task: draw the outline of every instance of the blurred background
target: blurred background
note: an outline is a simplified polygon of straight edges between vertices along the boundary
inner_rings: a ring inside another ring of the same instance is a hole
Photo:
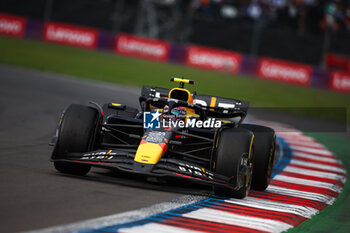
[[[189,0],[75,0],[1,0],[0,5],[0,12],[22,15],[38,21],[56,21],[92,27],[113,33],[121,32],[165,40],[175,43],[189,43],[236,51],[249,55],[273,57],[322,67],[342,69],[346,70],[349,65],[345,58],[350,56],[350,1],[345,0]]]
[[[152,85],[168,87],[170,76],[182,76],[196,80],[196,89],[202,92],[225,97],[249,100],[254,107],[279,107],[281,112],[289,112],[321,118],[326,116],[343,121],[350,118],[350,0],[344,0],[95,0],[1,0],[0,5],[0,48],[0,63],[26,67],[85,78],[132,86]],[[330,108],[339,107],[344,114],[338,114],[326,108],[322,113],[313,110],[309,114],[307,110],[312,107]]]

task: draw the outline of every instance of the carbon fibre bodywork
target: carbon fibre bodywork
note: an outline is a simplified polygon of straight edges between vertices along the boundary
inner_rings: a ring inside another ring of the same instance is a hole
[[[81,152],[68,152],[63,155],[58,153],[56,148],[59,143],[62,124],[64,120],[64,112],[61,118],[51,145],[55,146],[50,161],[77,164],[84,164],[92,166],[118,169],[119,171],[158,177],[174,177],[208,185],[220,186],[234,190],[238,190],[248,184],[241,178],[246,176],[248,170],[252,170],[251,156],[243,157],[239,160],[239,174],[229,177],[215,172],[215,152],[218,142],[218,136],[223,129],[235,128],[242,122],[247,113],[249,102],[212,96],[191,94],[193,98],[193,103],[167,97],[170,90],[162,88],[144,86],[139,99],[142,111],[120,104],[107,103],[102,107],[94,103],[90,106],[98,113],[91,142],[87,151]],[[173,108],[184,107],[192,110],[194,115],[201,119],[222,118],[222,124],[220,128],[175,127],[155,129],[144,129],[143,124],[143,112],[156,108],[163,108],[169,105],[169,113]],[[240,119],[236,121],[232,119],[236,117]]]

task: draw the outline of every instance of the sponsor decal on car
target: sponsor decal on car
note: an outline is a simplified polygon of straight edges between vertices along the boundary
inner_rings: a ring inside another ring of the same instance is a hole
[[[330,84],[329,82],[329,87],[334,90],[344,92],[350,93],[350,73],[347,73],[338,71],[334,71],[331,75]]]
[[[118,34],[116,37],[115,48],[115,52],[120,54],[137,57],[142,58],[150,59],[160,61],[167,61],[169,57],[170,51],[170,47],[169,43],[163,41],[134,36],[125,34]]]
[[[144,113],[143,122],[143,127],[146,129],[150,128],[154,129],[158,129],[162,127],[165,128],[189,128],[193,127],[200,128],[220,128],[222,124],[222,120],[217,120],[213,118],[210,118],[204,121],[197,118],[186,115],[163,115],[163,117],[161,120],[161,113],[158,111],[153,111],[149,112],[145,111]]]
[[[92,152],[84,154],[81,158],[83,160],[100,159],[110,160],[111,159],[115,156],[112,156],[118,154],[112,151],[113,150],[109,150],[107,151],[100,151]]]
[[[192,175],[208,177],[209,179],[213,180],[214,174],[206,170],[205,168],[192,165],[184,163],[180,163],[178,167],[178,169],[182,171],[183,172],[187,172],[192,174]]]
[[[0,13],[0,34],[5,35],[7,35],[17,37],[23,37],[25,33],[26,23],[27,22],[26,18],[12,15],[4,14]]]
[[[92,49],[96,48],[98,39],[98,30],[90,28],[83,27],[65,24],[51,22],[45,23],[44,32],[44,40],[49,42],[53,42],[67,45],[76,46],[85,48]]]
[[[100,159],[104,159],[109,160],[113,158],[115,156],[105,156],[101,155],[87,156],[84,155],[81,159],[84,160]]]
[[[257,70],[257,73],[260,78],[265,79],[278,81],[305,86],[309,86],[311,81],[311,76],[312,70],[311,66],[298,64],[294,63],[277,60],[274,59],[262,58],[259,62]]]
[[[151,133],[150,131],[145,139],[145,141],[152,143],[158,143],[158,144],[163,142],[166,135],[166,132],[155,131],[151,131]]]
[[[189,46],[187,50],[186,63],[187,65],[209,69],[222,71],[226,71],[231,73],[235,73],[239,72],[241,63],[241,55],[237,53],[209,48],[197,46]]]

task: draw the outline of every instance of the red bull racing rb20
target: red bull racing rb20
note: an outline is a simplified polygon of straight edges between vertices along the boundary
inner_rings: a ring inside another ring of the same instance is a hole
[[[244,198],[248,193],[250,189],[265,190],[269,184],[275,157],[276,139],[274,130],[265,126],[243,123],[248,111],[249,102],[240,100],[206,95],[198,95],[184,88],[184,84],[194,84],[194,81],[181,78],[171,78],[171,81],[179,83],[179,87],[168,89],[156,87],[143,86],[139,100],[141,110],[118,103],[107,103],[101,107],[92,101],[89,106],[74,104],[69,105],[61,116],[56,132],[51,143],[54,148],[51,157],[54,166],[59,172],[78,175],[86,175],[92,166],[114,168],[124,172],[135,173],[150,177],[173,177],[212,186],[215,195],[227,197]]]

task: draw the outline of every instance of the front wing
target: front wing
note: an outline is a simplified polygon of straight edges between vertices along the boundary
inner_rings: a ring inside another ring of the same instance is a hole
[[[206,185],[215,185],[227,187],[234,190],[241,188],[236,181],[238,177],[228,177],[218,174],[199,165],[176,159],[166,158],[161,158],[156,165],[139,163],[134,161],[134,153],[129,152],[115,149],[117,150],[98,150],[86,153],[70,153],[66,154],[64,159],[51,158],[51,161],[56,162],[60,161],[64,162],[68,162],[86,164],[97,167],[112,168],[116,169],[120,171],[127,172],[149,176],[160,177],[172,177],[186,180]]]

